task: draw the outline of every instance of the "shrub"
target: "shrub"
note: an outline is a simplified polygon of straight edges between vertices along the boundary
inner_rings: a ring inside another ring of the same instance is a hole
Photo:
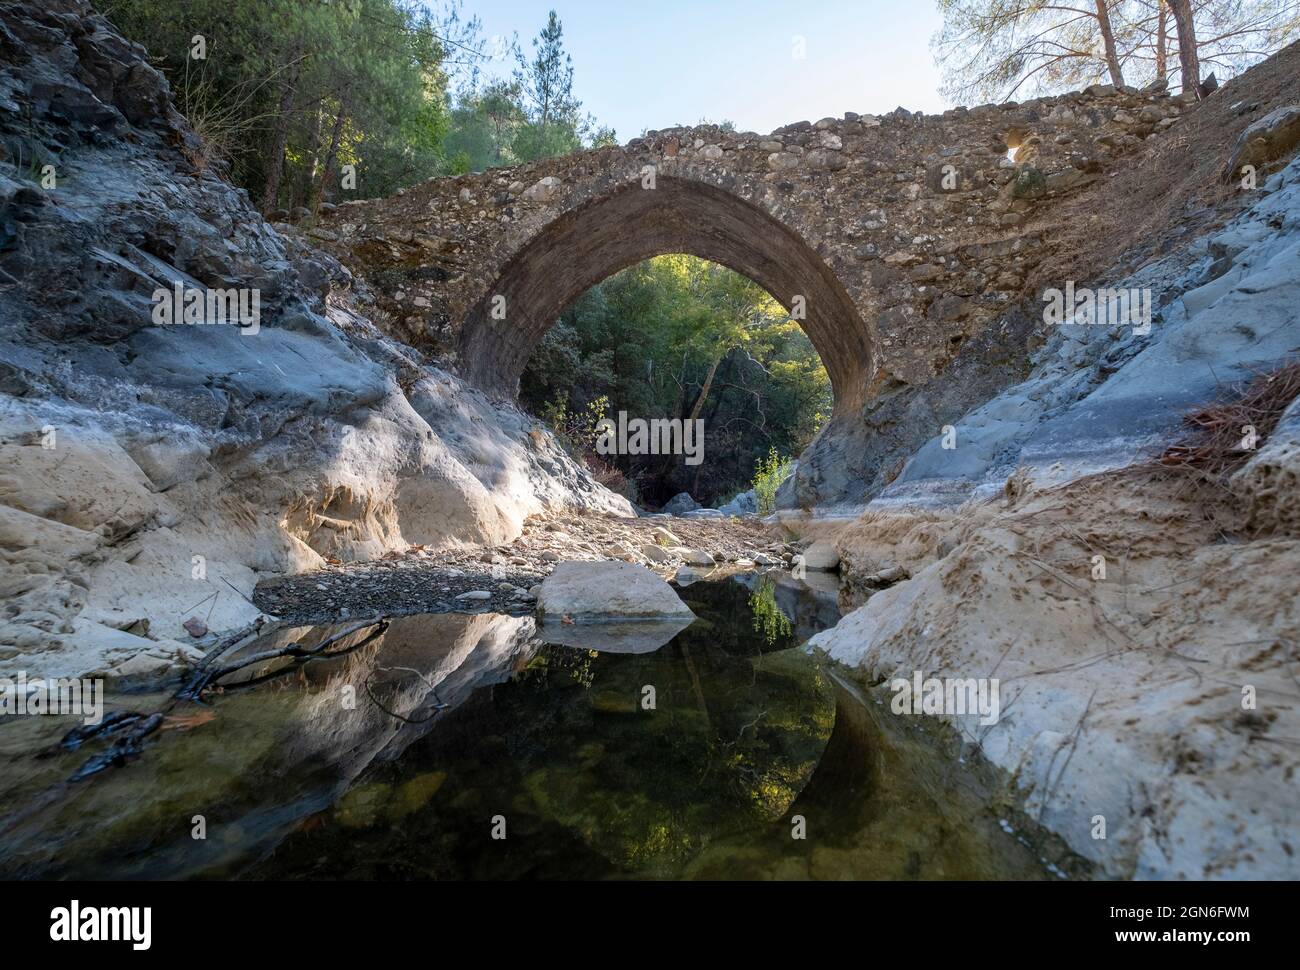
[[[773,447],[766,458],[761,460],[757,465],[753,482],[758,514],[763,517],[774,512],[776,493],[780,486],[792,473],[794,464],[791,459],[781,457]]]

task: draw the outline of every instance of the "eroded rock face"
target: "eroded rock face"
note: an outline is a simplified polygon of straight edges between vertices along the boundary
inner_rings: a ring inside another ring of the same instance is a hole
[[[1300,730],[1295,706],[1281,699],[1250,707],[1242,697],[1293,690],[1289,648],[1300,632],[1296,514],[1300,501],[1298,403],[1207,508],[1182,481],[1121,471],[1181,437],[1181,416],[1221,398],[1230,384],[1275,370],[1300,344],[1300,159],[1261,184],[1251,205],[1220,230],[1112,285],[1153,290],[1157,307],[1150,330],[1080,324],[1057,327],[1036,355],[1029,377],[952,421],[951,448],[936,436],[909,458],[893,481],[837,539],[847,576],[866,585],[889,585],[812,642],[875,681],[912,677],[1001,678],[1003,711],[994,724],[952,711],[943,714],[969,742],[1014,777],[1030,811],[1110,876],[1124,878],[1294,878],[1298,867],[1290,846],[1298,756],[1282,740]],[[1220,530],[1239,513],[1245,525],[1229,543]],[[1107,839],[1096,839],[1090,827],[1098,815],[1106,818]]]
[[[1151,290],[1155,306],[1150,330],[1093,324],[1068,324],[1053,328],[1028,377],[952,422],[948,448],[940,428],[909,458],[879,497],[880,504],[905,506],[954,505],[971,498],[1001,495],[1009,478],[1020,466],[1039,487],[1061,484],[1080,476],[1127,465],[1159,450],[1161,444],[1179,436],[1182,415],[1219,397],[1227,386],[1275,368],[1300,345],[1300,163],[1295,160],[1257,189],[1257,201],[1221,230],[1195,242],[1176,257],[1157,262],[1114,284],[1119,290]],[[1260,515],[1266,515],[1269,468],[1279,472],[1278,485],[1284,484],[1288,433],[1283,429],[1275,450],[1240,481],[1242,489],[1260,488]]]
[[[1244,508],[1248,527],[1257,532],[1300,537],[1300,399],[1296,399],[1289,408],[1264,445],[1230,481],[1230,488]]]
[[[530,513],[589,507],[631,516],[629,503],[596,484],[536,422],[512,407],[500,405],[381,332],[346,304],[351,275],[338,262],[269,226],[229,182],[170,104],[166,80],[81,0],[7,4],[0,26],[0,224],[0,531],[0,590],[9,609],[0,621],[0,669],[54,676],[156,669],[187,662],[196,647],[181,624],[195,612],[215,632],[247,623],[259,613],[248,600],[259,577],[314,568],[328,559],[374,558],[407,545],[510,541]],[[153,293],[177,284],[201,291],[240,289],[259,293],[258,325],[155,325]],[[28,179],[12,164],[18,144],[38,144],[58,178],[52,190]]]
[[[999,501],[917,514],[877,507],[840,541],[850,559],[869,558],[882,544],[889,555],[908,554],[911,577],[882,591],[810,643],[880,683],[881,710],[890,710],[890,681],[914,677],[999,678],[1000,709],[994,722],[982,723],[979,713],[942,711],[964,740],[1008,772],[1031,813],[1112,878],[1197,879],[1296,878],[1300,867],[1290,845],[1300,801],[1292,779],[1300,764],[1294,748],[1280,741],[1300,729],[1300,715],[1283,694],[1294,688],[1287,649],[1300,628],[1295,576],[1300,575],[1300,541],[1280,535],[1250,542],[1222,543],[1215,526],[1175,482],[1146,482],[1118,475],[1083,480],[1054,491],[1034,494],[1011,511]],[[1274,700],[1243,708],[1243,684]],[[1094,838],[1097,816],[1105,816],[1107,839]],[[1102,580],[1094,570],[1098,554],[1111,564]]]

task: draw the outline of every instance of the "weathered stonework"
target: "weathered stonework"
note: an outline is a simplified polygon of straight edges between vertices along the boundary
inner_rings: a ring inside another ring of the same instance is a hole
[[[430,180],[387,199],[347,202],[324,213],[308,233],[356,270],[396,334],[452,363],[473,382],[502,397],[512,396],[530,353],[567,303],[613,272],[660,253],[686,252],[724,264],[753,278],[802,319],[833,380],[837,416],[852,413],[884,391],[929,383],[968,341],[1022,299],[1027,271],[1053,246],[1052,200],[1100,178],[1112,163],[1154,132],[1173,126],[1189,104],[1164,92],[1101,87],[1020,104],[954,109],[936,117],[897,111],[881,117],[857,116],[794,124],[764,136],[705,126],[650,133],[629,143],[484,173]]]

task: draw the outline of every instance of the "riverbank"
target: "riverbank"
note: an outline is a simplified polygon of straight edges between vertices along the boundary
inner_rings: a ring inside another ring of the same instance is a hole
[[[436,550],[415,545],[371,561],[329,562],[313,572],[277,578],[258,586],[253,599],[265,612],[287,620],[317,622],[340,617],[493,610],[521,615],[532,611],[535,587],[562,561],[622,561],[639,563],[670,577],[683,567],[703,575],[732,568],[788,567],[801,544],[788,542],[755,518],[689,520],[675,517],[629,518],[591,513],[533,517],[525,523],[519,536],[509,542],[486,546],[465,544],[457,548]]]

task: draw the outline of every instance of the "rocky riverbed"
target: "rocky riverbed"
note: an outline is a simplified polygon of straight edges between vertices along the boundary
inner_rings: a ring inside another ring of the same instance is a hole
[[[338,618],[422,613],[495,611],[521,615],[533,609],[536,588],[560,561],[625,561],[644,565],[667,577],[687,569],[687,575],[707,575],[745,569],[788,568],[808,542],[791,542],[755,518],[687,519],[668,516],[633,519],[593,513],[538,517],[526,521],[521,535],[509,543],[436,551],[416,545],[372,561],[330,562],[317,571],[270,580],[258,587],[253,599],[265,612],[287,620],[304,622]]]

